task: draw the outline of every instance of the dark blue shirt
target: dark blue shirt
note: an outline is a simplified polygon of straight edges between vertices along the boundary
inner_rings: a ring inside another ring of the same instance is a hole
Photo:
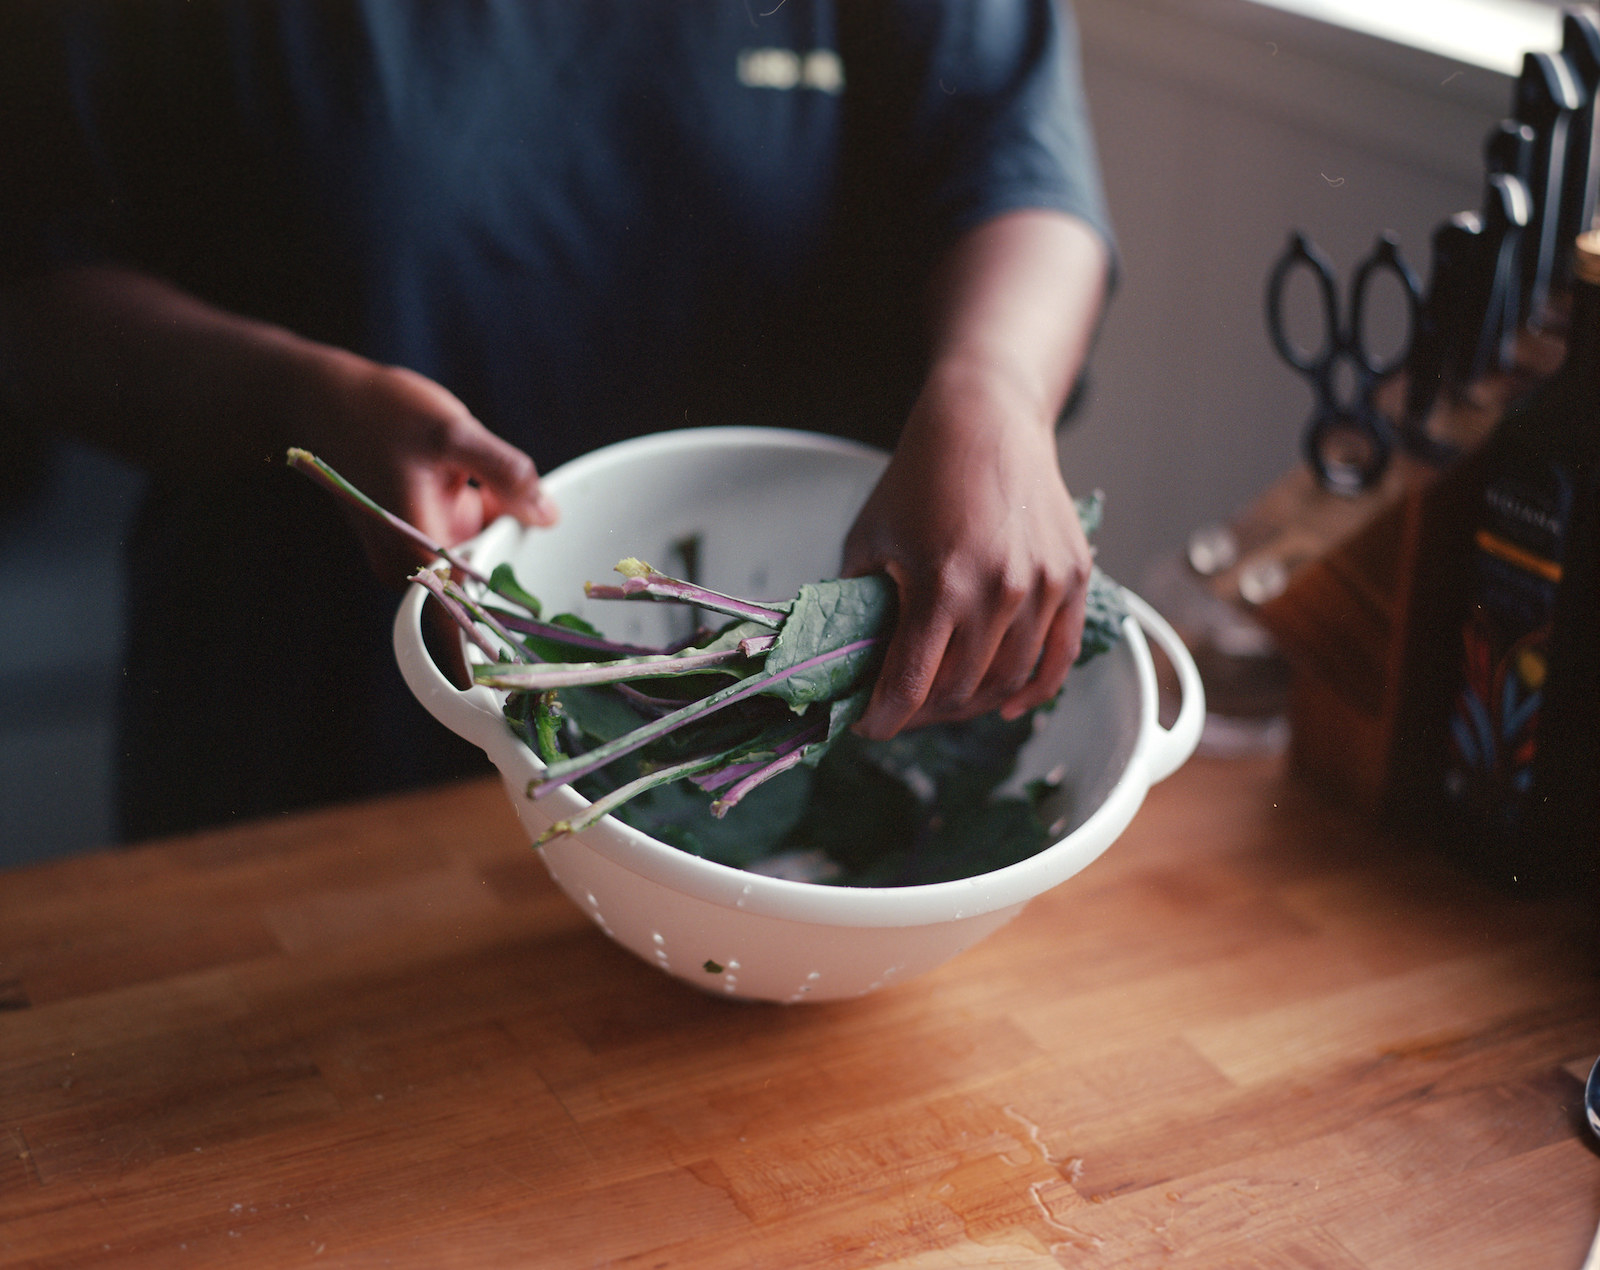
[[[215,303],[434,377],[545,467],[624,435],[687,423],[783,423],[860,431],[891,441],[917,366],[916,299],[931,256],[969,224],[1020,205],[1061,209],[1106,226],[1077,77],[1074,37],[1053,0],[908,0],[904,4],[653,0],[283,0],[279,3],[10,0],[14,35],[0,34],[0,82],[24,87],[4,103],[9,146],[0,234],[15,269],[40,259],[118,256],[164,275]]]
[[[116,260],[155,272],[213,303],[435,378],[545,469],[622,436],[688,424],[748,423],[816,428],[892,445],[922,372],[919,305],[932,260],[965,228],[1017,207],[1061,209],[1107,231],[1069,18],[1059,0],[8,0],[0,14],[0,274],[14,276],[67,261]],[[402,786],[461,769],[462,752],[400,685],[387,640],[394,599],[376,586],[326,496],[266,462],[192,486],[156,485],[130,549],[129,645],[119,744],[123,825],[130,837]],[[219,682],[198,669],[228,666]]]

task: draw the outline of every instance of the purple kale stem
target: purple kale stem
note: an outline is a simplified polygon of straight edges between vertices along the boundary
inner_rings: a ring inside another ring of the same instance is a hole
[[[507,629],[524,634],[535,635],[575,647],[626,656],[661,654],[677,651],[671,648],[661,648],[621,643],[598,636],[587,634],[562,625],[513,613],[497,608],[485,608],[487,612],[494,614]]]
[[[673,676],[700,670],[713,670],[732,662],[743,661],[747,657],[740,647],[692,654],[661,655],[657,654],[599,662],[575,663],[545,663],[512,667],[501,664],[474,667],[475,680],[490,687],[521,690],[542,690],[613,682],[632,679]]]
[[[682,706],[683,700],[648,695],[625,682],[619,682],[613,686],[613,691],[637,708],[649,714],[659,717]]]
[[[664,645],[657,651],[669,652],[678,652],[695,645],[715,634],[713,630],[705,626],[701,626],[686,636],[675,639]]]
[[[412,576],[412,581],[424,587],[445,609],[452,618],[467,634],[470,639],[492,660],[498,661],[500,652],[483,633],[472,617],[460,603],[448,593],[443,578],[434,570],[422,569]]]
[[[609,792],[576,816],[552,824],[539,836],[534,845],[538,846],[557,836],[580,831],[587,828],[627,801],[651,788],[677,780],[690,775],[720,761],[720,755],[711,755],[685,761],[647,773]],[[530,797],[539,797],[537,787],[530,782],[528,793]]]
[[[693,783],[705,792],[714,793],[760,770],[777,758],[781,758],[792,752],[803,752],[803,748],[826,735],[826,722],[804,723],[791,734],[772,746],[770,757],[727,764],[693,779]]]
[[[567,782],[600,769],[616,758],[640,748],[702,714],[713,712],[806,670],[863,650],[879,642],[877,637],[867,637],[816,655],[776,673],[757,675],[711,694],[659,719],[649,722],[586,753],[548,766],[545,780],[532,789],[532,796],[538,798]]]
[[[619,562],[615,569],[625,575],[626,581],[619,585],[585,584],[585,594],[594,599],[654,599],[685,603],[776,628],[782,625],[788,614],[784,609],[740,599],[662,574],[644,562],[630,557]]]
[[[506,644],[515,662],[526,663],[531,659],[521,642],[498,620],[495,614],[470,597],[459,586],[447,580],[445,584],[446,592],[477,620],[487,627]]]
[[[771,760],[752,760],[732,763],[709,771],[695,778],[693,783],[705,792],[714,793],[734,783],[739,779],[760,767],[763,763]]]
[[[432,554],[441,557],[462,574],[486,585],[488,580],[470,566],[463,557],[435,541],[419,529],[380,506],[324,462],[304,449],[293,447],[288,450],[287,462],[335,495],[376,517]]]
[[[800,763],[804,757],[804,747],[800,746],[775,758],[740,780],[724,795],[713,801],[711,807],[712,815],[720,819],[743,798],[760,785]]]

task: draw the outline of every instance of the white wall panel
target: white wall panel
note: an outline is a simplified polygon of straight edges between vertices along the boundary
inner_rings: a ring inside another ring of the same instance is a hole
[[[1102,487],[1109,497],[1100,558],[1111,572],[1134,584],[1151,560],[1179,546],[1190,529],[1240,507],[1298,460],[1298,433],[1312,406],[1307,385],[1276,359],[1265,330],[1264,281],[1292,228],[1305,230],[1347,275],[1381,230],[1395,231],[1412,266],[1426,282],[1433,227],[1452,213],[1479,205],[1484,138],[1511,103],[1510,78],[1240,0],[1076,0],[1090,99],[1122,255],[1123,275],[1094,360],[1089,401],[1062,449],[1074,488]]]

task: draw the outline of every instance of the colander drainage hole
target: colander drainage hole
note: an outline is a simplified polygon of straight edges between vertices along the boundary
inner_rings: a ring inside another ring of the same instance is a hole
[[[585,899],[591,911],[590,915],[592,919],[606,936],[615,938],[614,933],[600,910],[599,903],[595,895],[591,892],[585,892]]]

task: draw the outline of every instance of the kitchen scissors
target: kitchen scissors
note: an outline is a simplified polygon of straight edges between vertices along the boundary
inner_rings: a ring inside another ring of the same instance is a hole
[[[1421,290],[1417,278],[1399,253],[1398,240],[1390,232],[1380,235],[1371,253],[1360,262],[1352,279],[1348,299],[1348,323],[1343,320],[1334,269],[1320,251],[1298,230],[1273,268],[1268,281],[1267,311],[1269,332],[1279,356],[1311,383],[1315,405],[1301,442],[1305,457],[1322,487],[1351,496],[1369,488],[1385,471],[1394,447],[1394,430],[1373,403],[1377,384],[1406,363],[1420,320]],[[1405,297],[1405,338],[1395,353],[1380,360],[1367,347],[1365,324],[1369,287],[1382,272],[1393,276]],[[1290,339],[1283,312],[1287,287],[1296,270],[1308,270],[1317,286],[1322,332],[1321,344],[1307,353]]]

